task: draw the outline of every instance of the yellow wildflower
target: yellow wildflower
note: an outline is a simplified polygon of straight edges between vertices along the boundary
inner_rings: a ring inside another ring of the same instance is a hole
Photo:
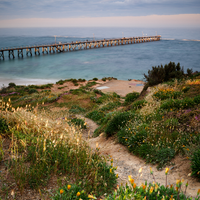
[[[63,194],[64,192],[64,190],[62,188],[60,191],[60,194]]]
[[[134,183],[134,179],[131,179],[130,182],[132,185]]]
[[[169,168],[166,168],[165,173],[167,175],[169,171]]]
[[[96,199],[97,198],[92,195],[88,195],[88,198],[92,199]]]
[[[81,195],[80,191],[79,193],[78,191],[76,195],[77,197]]]
[[[130,174],[128,177],[129,182],[130,180],[131,182],[132,177]]]
[[[151,194],[153,192],[154,188],[151,186],[149,193]]]
[[[68,191],[71,187],[71,185],[67,185],[67,186]]]

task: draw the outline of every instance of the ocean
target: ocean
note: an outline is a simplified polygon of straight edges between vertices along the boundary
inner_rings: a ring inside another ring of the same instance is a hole
[[[114,28],[92,28],[0,28],[0,49],[10,47],[29,46],[41,44],[51,44],[60,42],[80,41],[127,37],[161,35],[161,40],[153,42],[132,44],[105,48],[99,48],[93,49],[59,53],[28,57],[26,56],[22,59],[17,59],[17,51],[15,59],[8,59],[8,55],[5,55],[5,60],[0,60],[0,87],[11,82],[24,85],[35,84],[54,83],[60,79],[79,78],[83,78],[89,80],[95,77],[99,78],[108,77],[114,77],[120,80],[136,79],[143,80],[145,74],[154,66],[163,65],[167,64],[171,61],[176,63],[180,62],[184,69],[191,68],[195,71],[200,71],[200,28]]]

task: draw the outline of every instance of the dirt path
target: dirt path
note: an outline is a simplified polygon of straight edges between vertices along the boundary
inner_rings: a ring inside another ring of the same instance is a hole
[[[150,167],[152,167],[156,181],[157,182],[163,185],[165,185],[166,180],[165,169],[157,171],[156,166],[150,164],[146,164],[145,161],[135,156],[129,152],[126,147],[118,143],[112,138],[106,139],[105,135],[101,134],[99,137],[93,138],[92,137],[88,138],[88,133],[85,133],[84,136],[91,148],[96,149],[96,144],[97,142],[100,149],[101,154],[108,155],[112,156],[113,160],[114,166],[117,166],[116,174],[120,175],[118,179],[118,184],[125,184],[128,180],[128,175],[132,175],[135,180],[136,184],[139,185],[145,181],[149,182],[153,182],[153,178],[150,174]],[[185,185],[188,181],[189,185],[187,189],[187,195],[189,196],[196,197],[197,192],[200,187],[200,183],[194,178],[187,175],[191,173],[190,166],[190,161],[183,157],[178,156],[171,162],[176,164],[172,166],[167,166],[170,170],[168,176],[168,185],[175,184],[177,179],[184,179],[183,187],[182,188],[185,192]],[[90,119],[84,118],[86,122],[91,136],[98,125]],[[138,173],[140,168],[142,168],[142,173]]]

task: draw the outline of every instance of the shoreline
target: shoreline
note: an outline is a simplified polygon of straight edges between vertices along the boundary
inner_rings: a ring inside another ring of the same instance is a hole
[[[124,97],[129,93],[136,92],[140,93],[143,89],[145,82],[140,80],[131,79],[127,80],[118,80],[114,78],[109,79],[111,80],[107,79],[108,80],[104,81],[101,79],[96,80],[96,84],[91,87],[92,88],[100,90],[105,93],[110,93],[114,92],[123,97]],[[0,91],[3,87],[3,86],[7,87],[9,83],[14,83],[17,85],[25,86],[32,85],[38,85],[49,84],[53,83],[53,88],[52,86],[51,91],[54,93],[61,93],[71,89],[77,89],[81,86],[85,86],[88,82],[93,82],[94,80],[87,80],[84,82],[80,82],[76,87],[73,82],[69,81],[65,82],[61,85],[55,83],[59,80],[36,79],[9,79],[5,78],[2,80],[4,81],[0,80]]]

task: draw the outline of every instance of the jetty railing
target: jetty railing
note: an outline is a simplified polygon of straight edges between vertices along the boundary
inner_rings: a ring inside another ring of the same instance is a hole
[[[23,58],[24,54],[24,53],[28,56],[32,56],[33,52],[36,55],[40,55],[40,53],[45,54],[58,53],[63,52],[80,50],[98,48],[115,46],[131,44],[138,43],[146,42],[159,41],[161,37],[160,35],[156,36],[148,36],[123,38],[111,39],[98,40],[88,41],[89,40],[83,41],[79,41],[68,43],[60,43],[56,44],[40,45],[28,46],[24,47],[8,48],[4,48],[0,49],[0,61],[1,59],[5,60],[4,52],[8,52],[8,55],[9,59],[13,58],[14,60],[16,52],[17,52],[18,59],[19,58]]]

